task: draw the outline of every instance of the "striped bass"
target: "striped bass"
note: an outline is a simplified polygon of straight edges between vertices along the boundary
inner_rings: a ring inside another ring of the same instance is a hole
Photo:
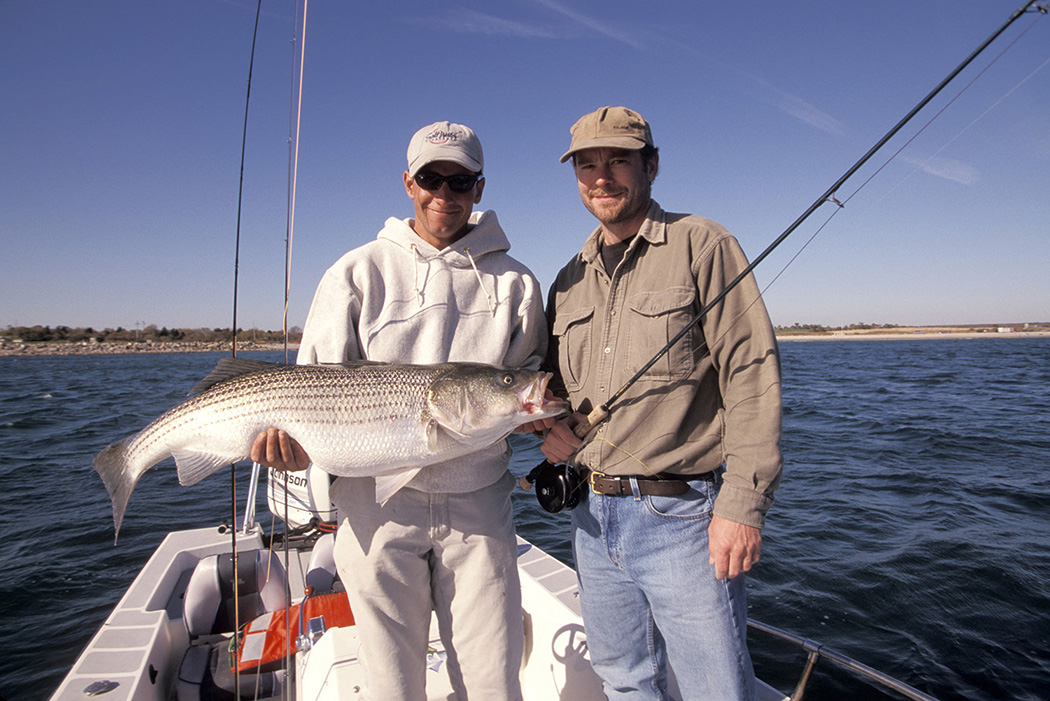
[[[519,425],[568,412],[567,402],[544,398],[550,373],[505,368],[475,363],[450,363],[434,365],[403,365],[367,362],[319,365],[286,365],[226,357],[190,392],[193,396],[164,413],[138,433],[106,447],[92,461],[111,497],[115,529],[117,533],[136,481],[146,470],[169,456],[174,457],[181,485],[192,485],[226,465],[248,458],[253,438],[271,426],[282,429],[303,446],[315,466],[334,476],[377,476],[377,498],[385,499],[410,480],[421,468],[477,451],[504,438]]]

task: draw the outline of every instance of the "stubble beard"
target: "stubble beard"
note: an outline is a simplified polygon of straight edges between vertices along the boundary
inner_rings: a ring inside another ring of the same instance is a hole
[[[641,192],[630,192],[627,199],[621,200],[611,207],[602,207],[594,202],[594,198],[605,193],[599,190],[589,194],[584,206],[596,217],[603,226],[614,226],[634,219],[648,210],[651,194],[650,187]]]

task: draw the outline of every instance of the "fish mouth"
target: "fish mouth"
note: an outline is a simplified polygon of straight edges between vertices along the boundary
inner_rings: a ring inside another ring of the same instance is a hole
[[[527,384],[520,393],[521,404],[525,412],[530,415],[543,414],[550,416],[569,412],[570,406],[568,402],[557,398],[551,399],[545,397],[547,385],[553,376],[551,372],[540,372],[535,379]]]

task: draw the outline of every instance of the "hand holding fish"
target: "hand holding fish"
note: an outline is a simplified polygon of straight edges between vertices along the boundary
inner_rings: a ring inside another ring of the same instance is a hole
[[[311,462],[309,456],[299,443],[289,436],[286,431],[271,427],[258,435],[253,442],[249,456],[251,460],[263,466],[280,471],[301,471],[307,469]]]
[[[742,524],[713,515],[708,531],[710,557],[709,563],[715,565],[716,579],[734,578],[740,574],[748,572],[760,559],[761,549],[761,529]]]
[[[557,419],[553,417],[547,417],[518,426],[514,431],[516,433],[540,433],[551,428],[557,423]],[[549,388],[545,390],[544,398],[544,402],[555,402],[559,400]]]

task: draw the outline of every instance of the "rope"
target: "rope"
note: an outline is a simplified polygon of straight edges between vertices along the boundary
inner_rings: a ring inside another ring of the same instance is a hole
[[[495,317],[495,309],[492,296],[485,287],[480,273],[477,267],[469,247],[465,247],[464,251],[475,273],[479,286],[485,295],[488,308],[491,314]]]

